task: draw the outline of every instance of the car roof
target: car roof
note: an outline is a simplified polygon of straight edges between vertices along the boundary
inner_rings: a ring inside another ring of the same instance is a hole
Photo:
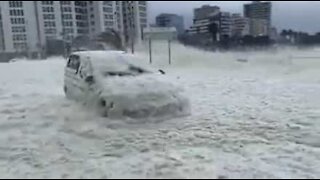
[[[70,55],[78,55],[80,56],[82,60],[80,61],[88,61],[92,62],[90,63],[94,69],[98,69],[111,70],[109,71],[116,70],[124,70],[128,68],[128,62],[130,58],[129,57],[130,55],[125,53],[124,51],[83,51],[79,52],[75,52]]]
[[[115,51],[117,50],[113,51],[97,50],[93,50],[95,51],[80,51],[74,52],[70,55],[72,55],[87,56],[92,57],[104,55],[108,55],[121,54],[125,54],[125,51]]]

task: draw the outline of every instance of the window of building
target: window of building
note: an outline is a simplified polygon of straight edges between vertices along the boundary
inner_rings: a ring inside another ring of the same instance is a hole
[[[66,21],[62,22],[63,26],[73,26],[73,22],[71,21]]]
[[[56,26],[55,22],[51,21],[45,21],[44,24],[45,27],[56,27]]]
[[[63,14],[62,17],[62,19],[72,19],[72,14]]]
[[[55,17],[54,14],[44,14],[43,17],[43,19],[48,20],[48,19],[52,20],[56,18]]]
[[[23,7],[23,2],[21,1],[9,1],[9,7]]]
[[[56,29],[52,28],[48,28],[50,29],[45,29],[45,33],[48,34],[56,34],[57,33]]]
[[[92,25],[95,25],[95,22],[93,21],[92,20],[90,24]]]
[[[139,11],[146,11],[146,7],[142,6],[139,6]]]
[[[143,17],[146,17],[146,13],[142,12],[140,12],[139,15]]]
[[[112,1],[103,1],[103,5],[112,6]]]
[[[11,19],[11,24],[25,24],[25,22],[24,18],[11,18],[10,21]]]
[[[64,28],[63,31],[65,34],[70,34],[74,33],[73,29],[71,28]]]
[[[54,12],[54,8],[52,7],[42,7],[42,11],[45,12]]]
[[[71,7],[63,7],[62,10],[62,12],[72,12],[72,11]]]
[[[24,13],[22,9],[12,9],[14,10],[10,10],[9,14],[10,12],[10,16],[24,16]]]
[[[43,5],[53,5],[53,1],[41,1]]]
[[[14,42],[13,45],[14,49],[19,50],[26,50],[27,48],[27,43],[25,42],[20,43],[22,42]]]
[[[82,34],[87,34],[88,32],[88,30],[84,29],[79,29],[78,28],[77,33]]]
[[[71,1],[61,1],[61,4],[64,5],[71,5]]]
[[[103,12],[113,12],[113,8],[107,7],[103,7]]]
[[[26,35],[24,34],[14,34],[13,37],[13,41],[26,41]]]
[[[107,26],[113,26],[113,22],[111,21],[105,21],[104,25]]]
[[[112,20],[113,19],[113,15],[107,14],[104,15],[105,19],[109,19]]]
[[[15,33],[22,33],[26,32],[26,30],[24,26],[13,26],[12,28],[12,32]]]

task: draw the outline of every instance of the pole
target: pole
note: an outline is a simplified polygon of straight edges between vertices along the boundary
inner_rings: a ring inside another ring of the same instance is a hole
[[[132,5],[130,1],[131,8],[130,17],[129,16],[130,22],[130,26],[131,32],[130,30],[131,38],[131,46],[132,54],[134,54],[134,30],[133,26],[134,22],[133,22],[134,20],[134,16],[133,18],[134,14],[134,10],[133,3]]]
[[[169,65],[171,65],[171,41],[169,38],[168,43],[168,47],[169,61]]]
[[[151,38],[149,38],[149,63],[152,64],[152,47]]]

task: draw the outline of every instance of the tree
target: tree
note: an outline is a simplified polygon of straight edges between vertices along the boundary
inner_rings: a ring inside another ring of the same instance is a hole
[[[116,31],[112,29],[108,29],[107,31],[103,32],[97,36],[94,40],[97,42],[102,43],[109,48],[119,50],[125,50],[124,46],[123,46],[121,38],[119,33]]]
[[[85,35],[81,36],[78,36],[74,39],[73,40],[71,44],[71,48],[74,50],[89,49],[90,44],[91,40],[88,36],[84,36]]]

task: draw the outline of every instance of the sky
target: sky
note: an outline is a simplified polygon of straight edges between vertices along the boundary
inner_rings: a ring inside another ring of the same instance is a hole
[[[272,1],[272,23],[279,31],[283,29],[288,29],[290,28],[297,31],[303,31],[311,33],[320,32],[320,1]],[[185,28],[192,26],[193,10],[194,8],[199,7],[205,4],[215,5],[220,6],[222,11],[227,11],[233,13],[243,13],[243,4],[252,2],[250,1],[150,1],[149,4],[149,22],[154,23],[156,16],[161,13],[173,13],[181,15],[184,17],[185,24]]]

